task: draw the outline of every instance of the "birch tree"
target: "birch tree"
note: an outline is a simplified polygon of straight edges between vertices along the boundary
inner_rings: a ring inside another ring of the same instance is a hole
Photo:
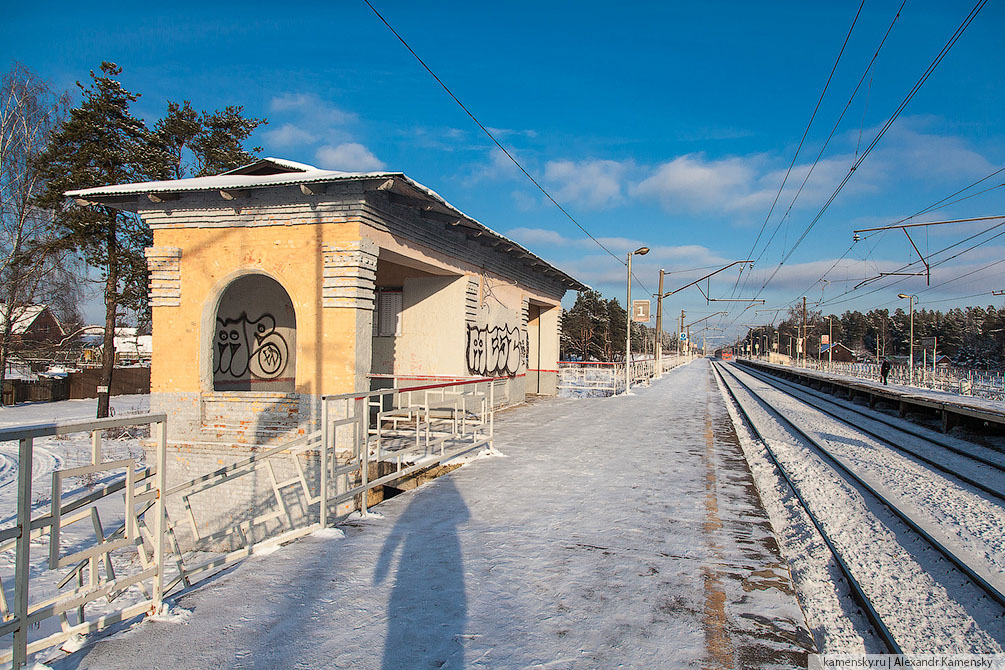
[[[46,293],[61,287],[64,295],[73,293],[73,282],[67,271],[72,265],[54,243],[49,213],[35,204],[35,199],[45,187],[38,160],[54,130],[58,127],[69,105],[69,97],[56,91],[21,64],[14,64],[0,81],[0,302],[0,389],[5,379],[12,346],[14,325],[30,304],[51,298]]]

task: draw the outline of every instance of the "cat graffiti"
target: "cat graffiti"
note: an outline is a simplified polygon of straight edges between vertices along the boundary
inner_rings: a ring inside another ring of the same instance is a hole
[[[236,379],[244,379],[249,376],[261,379],[276,379],[283,373],[287,366],[289,358],[289,349],[286,341],[276,329],[276,320],[271,314],[264,314],[254,321],[248,317],[246,311],[236,318],[217,318],[217,334],[214,350],[215,360],[214,375]]]
[[[470,373],[488,376],[508,376],[517,374],[526,361],[527,345],[519,328],[504,326],[480,326],[468,323],[467,328],[467,366]]]

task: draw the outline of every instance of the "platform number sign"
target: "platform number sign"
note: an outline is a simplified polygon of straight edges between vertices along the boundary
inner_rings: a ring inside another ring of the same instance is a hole
[[[681,342],[686,342],[688,338],[687,334],[686,332],[682,332],[681,334],[680,332],[679,338]]]
[[[646,322],[650,321],[650,301],[646,300],[633,300],[632,312],[634,321],[639,322]]]

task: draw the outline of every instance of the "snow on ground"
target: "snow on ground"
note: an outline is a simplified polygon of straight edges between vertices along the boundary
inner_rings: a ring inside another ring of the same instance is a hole
[[[178,622],[144,622],[51,664],[54,669],[137,667],[155,658],[159,667],[186,668],[572,668],[793,667],[805,664],[810,639],[765,513],[759,508],[729,417],[704,361],[674,370],[650,388],[636,387],[633,396],[586,400],[546,399],[496,414],[496,446],[507,458],[483,458],[378,506],[375,514],[340,525],[345,537],[325,532],[307,536],[267,556],[256,556],[178,597],[174,606],[192,613]]]

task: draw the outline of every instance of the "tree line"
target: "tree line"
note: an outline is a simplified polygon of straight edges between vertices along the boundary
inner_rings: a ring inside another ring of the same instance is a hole
[[[1001,369],[1005,364],[1005,307],[989,307],[971,306],[946,310],[915,309],[913,321],[915,356],[921,359],[924,342],[936,337],[937,356],[947,355],[957,366],[981,369]],[[811,357],[818,353],[822,335],[828,334],[833,323],[833,341],[846,346],[865,358],[878,359],[910,356],[911,314],[902,307],[892,312],[888,309],[874,309],[863,313],[857,310],[825,316],[819,310],[808,310],[806,315],[808,343],[807,352]],[[795,352],[803,321],[801,305],[795,305],[788,310],[787,318],[778,323],[749,330],[743,341],[747,345],[767,335],[781,353]],[[929,343],[925,347],[930,357],[932,347]]]
[[[123,68],[105,61],[86,84],[77,82],[79,103],[74,107],[69,93],[56,90],[21,64],[14,64],[0,82],[0,300],[4,304],[0,334],[0,387],[6,374],[7,360],[14,346],[13,327],[17,316],[28,304],[49,303],[66,325],[80,324],[79,303],[88,281],[100,286],[105,312],[97,417],[107,416],[114,359],[114,332],[128,315],[139,324],[148,323],[147,270],[143,252],[153,242],[150,228],[135,214],[66,198],[65,191],[115,184],[217,174],[251,162],[262,148],[245,149],[245,142],[266,119],[246,117],[239,105],[209,112],[194,109],[189,101],[166,101],[164,115],[150,127],[130,109],[141,95],[127,90],[119,80]]]
[[[560,359],[567,360],[619,361],[625,358],[627,312],[617,299],[604,299],[598,291],[587,290],[579,293],[576,301],[571,309],[564,311],[561,334]],[[632,322],[632,355],[652,353],[654,349],[656,330],[640,323]],[[669,351],[675,344],[676,336],[664,332],[662,337],[663,351]]]

